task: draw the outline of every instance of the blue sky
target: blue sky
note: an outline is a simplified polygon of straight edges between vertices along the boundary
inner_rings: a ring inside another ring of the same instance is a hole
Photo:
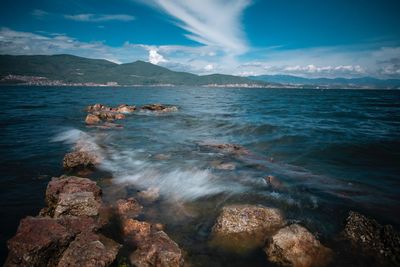
[[[371,76],[383,78],[400,78],[400,1],[396,0],[231,0],[82,0],[61,1],[57,0],[3,0],[0,12],[0,54],[56,54],[65,53],[94,58],[102,58],[119,63],[144,60],[176,70],[193,72],[198,74],[223,73],[239,75],[288,74],[309,77],[354,77]]]

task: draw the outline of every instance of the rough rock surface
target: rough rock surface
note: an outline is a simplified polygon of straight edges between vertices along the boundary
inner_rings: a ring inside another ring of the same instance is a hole
[[[303,267],[311,267],[326,266],[330,261],[332,253],[331,250],[325,247],[305,228],[297,224],[293,224],[278,231],[270,240],[265,250],[269,260],[270,261],[282,266]]]
[[[94,196],[93,192],[77,192],[73,193],[60,193],[59,198],[54,210],[54,219],[64,215],[81,216],[94,216],[98,215],[101,204]]]
[[[95,200],[99,202],[101,201],[101,190],[96,183],[90,180],[90,179],[72,176],[62,176],[58,178],[53,178],[49,183],[46,190],[46,202],[48,206],[48,211],[50,216],[52,216],[56,208],[60,198],[60,194],[72,194],[80,192],[91,192]]]
[[[183,255],[181,250],[178,246],[174,241],[170,239],[166,233],[162,231],[159,231],[152,234],[149,238],[142,240],[139,244],[137,248],[130,256],[130,263],[138,267],[164,266],[167,267],[178,267],[184,265],[184,260]]]
[[[131,113],[135,111],[136,109],[136,107],[134,106],[130,106],[126,104],[121,104],[123,105],[119,105],[116,109],[117,112],[122,113]]]
[[[369,257],[373,260],[375,265],[384,266],[400,266],[400,234],[394,230],[392,226],[389,225],[383,226],[374,220],[367,217],[359,213],[351,211],[346,221],[346,225],[342,235],[350,241],[353,247]]]
[[[206,147],[209,147],[220,151],[224,153],[227,153],[237,155],[250,155],[251,153],[249,150],[239,145],[235,144],[205,144]]]
[[[142,241],[146,239],[151,235],[152,231],[152,227],[150,223],[145,222],[132,219],[123,219],[122,222],[122,233],[128,243],[130,243],[134,245],[138,245],[140,241]]]
[[[103,267],[108,266],[115,260],[120,247],[120,245],[114,241],[101,235],[96,234],[91,232],[83,232],[76,237],[74,241],[70,243],[69,247],[64,252],[57,266],[60,267],[74,266],[89,267]]]
[[[63,162],[63,165],[64,169],[72,170],[76,170],[88,168],[92,168],[99,163],[99,158],[94,155],[86,151],[76,151],[68,153],[64,156]]]
[[[9,254],[4,266],[55,266],[62,253],[66,248],[73,237],[66,227],[60,224],[56,220],[49,218],[40,218],[28,217],[21,220],[16,235],[8,241],[8,246]]]
[[[101,121],[99,117],[93,114],[88,114],[85,119],[85,123],[88,125],[94,125],[100,123]]]
[[[116,202],[115,206],[115,210],[118,216],[122,218],[135,218],[141,213],[143,208],[135,198],[129,198],[127,199],[121,199]]]
[[[159,104],[149,104],[141,107],[141,110],[144,111],[161,112],[173,112],[178,111],[178,108],[176,106],[172,106]]]
[[[254,249],[262,246],[267,238],[284,224],[284,220],[281,214],[277,209],[269,208],[263,206],[243,205],[232,205],[223,208],[212,229],[212,244],[227,250],[239,253],[247,253]]]

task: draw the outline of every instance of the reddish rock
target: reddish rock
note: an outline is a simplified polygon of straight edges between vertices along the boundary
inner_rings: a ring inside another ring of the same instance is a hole
[[[116,109],[117,112],[122,113],[131,113],[135,111],[136,109],[136,107],[134,106],[130,106],[126,104],[121,104],[123,105],[119,105]]]
[[[319,267],[328,265],[332,255],[332,251],[324,246],[305,228],[297,224],[293,224],[278,231],[271,239],[265,250],[269,260],[270,261],[282,266],[301,267]]]
[[[96,201],[101,201],[101,189],[97,186],[95,182],[91,181],[90,179],[77,177],[73,176],[62,176],[59,178],[53,178],[49,183],[46,190],[46,202],[48,206],[49,210],[49,215],[52,216],[59,200],[60,194],[71,194],[79,192],[92,192],[93,196]]]
[[[116,113],[118,114],[115,114],[114,118],[117,120],[125,119],[127,117],[125,115],[121,113]]]
[[[121,199],[116,202],[115,207],[116,212],[120,217],[129,218],[134,218],[138,216],[141,212],[143,208],[136,199],[132,198],[127,198],[129,199]]]
[[[101,111],[101,110],[109,108],[101,104],[94,104],[96,105],[88,106],[86,110],[89,112]]]
[[[137,246],[139,242],[146,239],[150,236],[152,231],[152,227],[150,223],[140,221],[132,219],[122,219],[122,233],[125,238],[128,242],[128,243],[132,243]]]
[[[268,237],[281,227],[283,226],[284,220],[280,212],[275,209],[262,206],[242,205],[232,205],[223,208],[212,229],[212,245],[220,247],[226,250],[238,253],[247,253],[263,245]]]
[[[264,178],[268,186],[269,186],[274,189],[282,189],[284,187],[282,182],[276,177],[271,175],[268,176]]]
[[[85,123],[88,125],[94,125],[100,123],[100,121],[101,121],[99,117],[93,114],[89,114],[86,116]]]
[[[151,235],[151,237],[142,241],[134,252],[130,256],[130,263],[138,267],[164,266],[173,267],[178,267],[184,265],[184,260],[182,251],[174,241],[170,239],[166,233],[162,231],[158,231]]]
[[[76,192],[74,193],[63,193],[59,194],[58,202],[55,206],[54,211],[54,218],[56,218],[67,215],[78,216],[94,216],[98,215],[101,204],[94,196],[93,192]]]
[[[63,254],[57,266],[60,267],[74,266],[87,267],[102,267],[109,266],[115,260],[119,250],[121,246],[114,241],[101,235],[96,234],[89,232],[83,232],[77,236],[75,240],[70,244]]]
[[[87,216],[79,216],[81,217],[73,216],[64,216],[62,217],[57,219],[57,222],[65,227],[68,231],[74,235],[84,232],[96,231],[102,227],[95,218]]]
[[[64,169],[71,170],[78,170],[88,168],[92,168],[96,165],[99,164],[100,159],[93,154],[86,151],[75,151],[73,152],[67,153],[64,157],[63,161],[63,165]]]
[[[55,220],[50,218],[40,218],[28,217],[21,220],[16,235],[8,241],[8,246],[9,254],[4,266],[41,266],[55,266],[62,253],[66,248],[74,236],[62,225]]]
[[[144,111],[161,112],[174,112],[178,111],[178,108],[176,106],[172,106],[159,104],[149,104],[141,107],[141,110]]]
[[[235,144],[206,144],[205,146],[218,150],[224,153],[228,153],[238,155],[250,155],[251,153],[250,151],[243,147],[239,145]]]

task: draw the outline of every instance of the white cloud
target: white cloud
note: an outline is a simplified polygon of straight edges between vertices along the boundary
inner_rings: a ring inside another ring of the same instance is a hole
[[[157,7],[177,20],[177,25],[190,33],[186,37],[202,44],[210,46],[216,46],[234,54],[241,54],[247,51],[248,47],[244,37],[241,24],[241,16],[245,8],[251,4],[250,0],[204,0],[200,1],[194,0],[150,0],[151,5]]]
[[[156,49],[150,49],[149,52],[149,56],[148,61],[153,64],[157,65],[161,63],[167,62],[167,61],[163,56],[158,53]]]
[[[212,71],[214,68],[215,67],[211,64],[207,64],[204,68],[204,70],[208,71]]]
[[[90,14],[82,14],[68,15],[64,15],[64,18],[71,20],[83,22],[98,22],[117,21],[121,21],[126,22],[135,20],[135,17],[130,15],[124,14],[92,14],[88,13]]]

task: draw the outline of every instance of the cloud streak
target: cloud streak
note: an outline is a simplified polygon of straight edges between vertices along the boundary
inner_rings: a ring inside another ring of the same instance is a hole
[[[124,14],[91,14],[89,13],[87,14],[63,15],[65,19],[77,21],[82,22],[99,22],[118,21],[127,22],[135,20],[135,17],[130,15]]]
[[[168,14],[174,18],[177,25],[188,32],[185,36],[190,39],[199,43],[209,46],[216,46],[232,54],[243,54],[249,49],[242,30],[241,19],[242,14],[246,7],[250,5],[250,0],[204,0],[200,1],[192,0],[150,0],[152,6],[157,8],[163,12]]]

